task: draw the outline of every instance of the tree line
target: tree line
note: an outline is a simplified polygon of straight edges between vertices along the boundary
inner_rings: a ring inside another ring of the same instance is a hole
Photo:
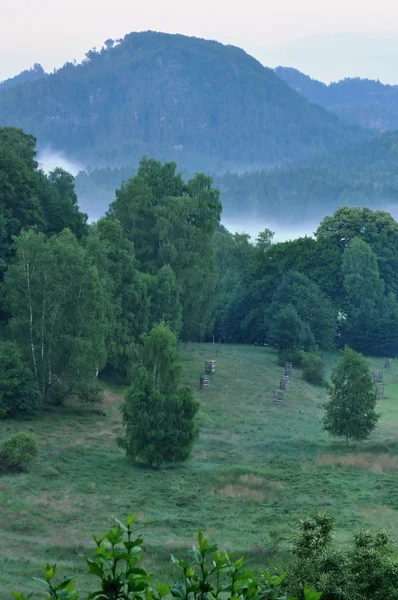
[[[185,182],[174,164],[143,157],[136,174],[120,186],[105,216],[91,225],[79,209],[72,176],[59,168],[46,176],[37,166],[34,137],[12,128],[0,128],[1,241],[0,254],[2,342],[0,346],[0,415],[8,417],[51,404],[59,405],[72,396],[86,402],[95,402],[102,395],[97,376],[105,371],[135,384],[127,393],[123,412],[124,432],[119,442],[130,456],[157,466],[167,458],[175,462],[187,458],[198,433],[195,418],[198,408],[191,389],[181,386],[178,342],[216,338],[225,342],[270,344],[278,349],[279,360],[301,361],[310,380],[319,384],[319,352],[346,345],[365,354],[395,356],[398,345],[398,225],[388,213],[357,208],[342,208],[322,221],[314,237],[274,244],[271,230],[262,231],[254,242],[246,234],[232,234],[220,225],[221,207],[219,195],[210,177],[199,173]]]

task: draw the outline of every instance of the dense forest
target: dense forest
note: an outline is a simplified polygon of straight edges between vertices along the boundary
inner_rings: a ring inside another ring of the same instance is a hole
[[[260,218],[264,221],[291,223],[304,220],[313,221],[331,213],[341,206],[367,206],[375,208],[392,207],[398,202],[398,178],[396,168],[398,153],[398,136],[396,132],[388,132],[380,136],[347,148],[302,162],[271,169],[255,170],[239,174],[231,172],[212,174],[216,187],[220,190],[223,207],[223,216],[227,219],[247,219],[251,217]],[[76,190],[82,207],[94,218],[104,214],[114,195],[114,191],[136,171],[133,166],[118,168],[95,169],[87,172],[83,171],[76,176]],[[182,171],[183,175],[189,176],[188,171]]]
[[[314,238],[301,238],[287,243],[273,243],[273,233],[267,229],[252,242],[246,234],[231,234],[220,225],[221,209],[219,194],[210,177],[200,173],[185,182],[174,164],[143,158],[136,173],[118,188],[105,216],[88,227],[86,215],[79,211],[72,176],[58,168],[45,177],[35,161],[35,139],[19,130],[2,127],[0,168],[2,188],[1,219],[2,225],[1,270],[4,280],[3,319],[34,375],[40,395],[61,398],[71,393],[90,395],[89,381],[105,367],[128,375],[132,347],[158,323],[165,322],[176,336],[184,341],[205,339],[214,334],[219,339],[237,342],[266,342],[281,347],[280,337],[285,318],[294,320],[297,338],[288,343],[308,351],[348,344],[358,350],[379,355],[393,355],[398,351],[396,331],[398,320],[398,225],[388,213],[367,208],[341,208],[321,222]]]
[[[0,97],[0,123],[20,127],[36,135],[40,148],[48,144],[91,167],[136,164],[144,153],[163,160],[177,160],[180,166],[194,171],[199,168],[213,171],[266,165],[301,158],[337,148],[363,138],[366,133],[355,126],[347,125],[321,107],[310,103],[267,68],[239,48],[201,39],[150,32],[129,34],[117,41],[107,40],[101,50],[90,50],[81,64],[67,63],[55,73],[4,91]]]
[[[356,78],[347,78],[337,82],[333,82],[327,85],[306,75],[295,69],[287,67],[276,67],[275,73],[292,88],[301,94],[310,101],[326,108],[337,115],[346,122],[381,131],[398,129],[398,85],[383,84],[379,81]]]

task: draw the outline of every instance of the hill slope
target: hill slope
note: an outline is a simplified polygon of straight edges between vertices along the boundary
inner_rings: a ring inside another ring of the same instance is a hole
[[[23,71],[17,75],[13,77],[6,80],[0,82],[0,92],[14,87],[23,83],[28,82],[35,81],[45,76],[46,74],[43,68],[39,63],[35,63],[32,68]]]
[[[245,167],[301,158],[339,147],[362,137],[364,133],[343,123],[319,106],[314,106],[294,91],[271,71],[240,49],[211,41],[177,35],[148,32],[130,34],[116,43],[109,39],[100,52],[89,51],[81,65],[68,63],[55,74],[4,92],[0,97],[0,123],[19,126],[36,135],[40,146],[49,144],[90,165],[134,164],[145,153],[164,159],[176,158],[181,165],[195,169],[233,167]]]
[[[374,80],[355,78],[349,78],[327,85],[308,76],[295,69],[283,67],[277,67],[274,72],[292,88],[310,101],[318,104],[337,114],[340,118],[349,123],[357,124],[363,127],[376,129],[382,131],[398,129],[398,85],[386,85]]]
[[[0,491],[2,506],[2,543],[0,547],[0,600],[9,600],[11,588],[34,593],[34,598],[42,597],[40,584],[31,579],[43,572],[49,556],[58,562],[60,574],[78,572],[82,554],[92,556],[93,550],[92,533],[100,533],[113,524],[113,515],[120,517],[137,510],[139,523],[154,521],[145,532],[148,569],[162,575],[168,572],[171,553],[185,558],[198,526],[228,550],[244,554],[256,564],[270,568],[285,556],[292,529],[299,519],[319,510],[329,510],[335,518],[338,538],[346,537],[358,528],[386,528],[398,540],[397,497],[396,484],[397,470],[398,368],[395,360],[390,370],[385,372],[386,396],[377,407],[383,415],[370,442],[348,447],[330,439],[322,429],[324,388],[309,386],[296,370],[282,406],[273,405],[272,398],[282,373],[273,351],[254,346],[221,344],[210,386],[204,393],[197,392],[201,405],[201,435],[195,446],[192,460],[181,467],[157,470],[145,469],[128,462],[116,442],[121,424],[120,404],[123,390],[106,390],[104,416],[95,418],[89,409],[70,405],[53,413],[36,415],[28,421],[15,422],[0,420],[0,435],[8,436],[16,430],[34,432],[41,444],[40,459],[27,474],[2,476]],[[197,387],[204,361],[214,356],[214,345],[191,344],[182,353],[184,383]],[[81,573],[78,587],[85,594],[89,577]],[[383,369],[383,361],[372,359],[372,368]],[[327,361],[332,367],[336,357],[328,354]]]

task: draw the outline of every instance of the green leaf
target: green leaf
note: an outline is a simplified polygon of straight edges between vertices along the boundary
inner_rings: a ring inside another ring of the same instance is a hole
[[[311,588],[305,588],[304,591],[304,600],[320,600],[321,596],[322,598],[322,593],[317,592]]]
[[[87,558],[86,562],[88,566],[88,569],[89,573],[97,576],[101,578],[102,578],[103,574],[103,570],[98,563]]]
[[[47,565],[46,568],[45,573],[46,581],[48,582],[52,580],[55,575],[56,571],[56,564],[52,565],[53,566]]]
[[[130,527],[135,521],[137,516],[136,513],[132,513],[126,520],[125,523],[127,527]]]
[[[167,584],[161,583],[157,583],[157,590],[161,598],[170,594],[171,590],[170,591],[170,586]]]

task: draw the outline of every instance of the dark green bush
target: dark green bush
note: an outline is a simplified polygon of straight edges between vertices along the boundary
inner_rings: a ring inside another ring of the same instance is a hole
[[[10,471],[20,471],[26,468],[38,455],[38,444],[36,438],[33,434],[28,434],[20,432],[13,435],[9,438],[3,441],[0,445],[0,469]]]
[[[282,584],[287,593],[302,597],[303,586],[311,586],[323,592],[322,600],[396,600],[398,596],[398,559],[397,550],[388,534],[384,532],[357,531],[346,546],[336,547],[333,543],[334,521],[328,513],[320,513],[312,517],[301,520],[297,533],[294,537],[292,550],[294,558],[289,567],[288,573]]]
[[[22,359],[19,347],[13,342],[5,342],[0,349],[0,419],[22,413],[32,412],[38,408],[40,403],[40,394],[35,380],[29,366]]]
[[[290,362],[294,365],[292,366],[297,368],[301,367],[304,354],[307,354],[301,350],[297,348],[291,349],[279,349],[278,354],[278,365],[284,366],[286,362]]]
[[[324,364],[321,358],[315,354],[302,352],[301,366],[303,373],[303,379],[312,384],[318,385],[322,385],[324,380]]]

